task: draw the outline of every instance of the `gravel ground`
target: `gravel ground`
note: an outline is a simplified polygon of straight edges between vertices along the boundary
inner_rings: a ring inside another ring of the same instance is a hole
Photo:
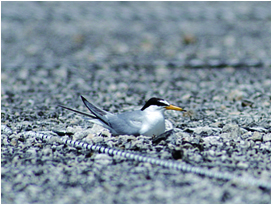
[[[271,6],[270,2],[2,2],[2,31],[1,116],[2,131],[1,140],[1,191],[2,203],[271,203],[270,189],[231,181],[226,181],[165,168],[155,165],[128,160],[117,156],[111,156],[65,145],[60,142],[58,138],[63,137],[130,151],[162,159],[175,161],[215,171],[220,171],[250,179],[253,178],[269,184],[271,180],[271,74],[270,68]],[[107,130],[84,120],[82,116],[60,108],[59,104],[87,112],[80,98],[80,94],[109,112],[120,112],[140,108],[148,98],[155,96],[163,98],[175,105],[185,108],[189,112],[183,113],[168,110],[165,115],[176,131],[164,138],[154,138],[142,136],[111,136]],[[25,131],[33,131],[46,133],[56,137],[48,141],[24,136]]]

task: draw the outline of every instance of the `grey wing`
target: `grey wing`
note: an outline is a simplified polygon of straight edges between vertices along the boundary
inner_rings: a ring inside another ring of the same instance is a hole
[[[142,126],[142,118],[141,111],[133,111],[131,112],[127,112],[115,115],[109,117],[108,120],[110,123],[110,127],[119,135],[125,134],[132,135],[137,135],[141,134],[139,133]]]

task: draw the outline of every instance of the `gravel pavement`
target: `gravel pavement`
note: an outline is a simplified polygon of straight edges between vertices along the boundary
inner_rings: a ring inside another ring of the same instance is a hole
[[[271,31],[271,2],[2,2],[1,134],[1,193],[2,203],[271,203]],[[151,97],[160,97],[175,105],[187,109],[186,113],[171,111],[165,112],[168,128],[173,130],[166,135],[158,137],[134,136],[111,136],[108,130],[88,122],[81,116],[59,107],[59,104],[86,112],[86,108],[80,98],[80,94],[109,112],[119,112],[138,109]],[[142,162],[96,152],[62,143],[63,138],[122,150],[160,159],[178,162],[182,164],[208,170],[212,173],[223,172],[249,181],[225,180],[164,167],[147,162]],[[42,140],[26,134],[28,130],[52,136],[51,140]],[[251,179],[266,185],[262,186],[250,183]]]

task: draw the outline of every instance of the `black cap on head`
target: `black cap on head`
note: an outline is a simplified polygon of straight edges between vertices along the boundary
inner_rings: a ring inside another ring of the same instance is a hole
[[[146,109],[148,107],[152,105],[163,106],[163,107],[168,106],[169,106],[169,102],[168,104],[164,99],[154,97],[150,99],[149,99],[141,109],[142,111]]]

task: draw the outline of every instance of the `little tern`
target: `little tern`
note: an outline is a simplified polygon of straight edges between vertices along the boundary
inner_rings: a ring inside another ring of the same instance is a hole
[[[60,105],[61,107],[80,114],[90,117],[89,121],[100,125],[110,130],[113,135],[133,135],[137,136],[139,135],[152,136],[156,135],[157,136],[165,132],[165,122],[164,111],[167,110],[185,111],[184,109],[170,104],[166,100],[159,98],[154,97],[148,100],[143,107],[139,110],[125,112],[118,114],[113,114],[102,109],[94,105],[81,96],[82,101],[92,114],[89,114]]]

